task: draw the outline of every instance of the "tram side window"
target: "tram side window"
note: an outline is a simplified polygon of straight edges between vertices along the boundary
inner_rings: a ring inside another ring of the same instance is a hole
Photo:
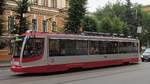
[[[119,46],[118,42],[112,42],[112,53],[115,54],[119,53]]]
[[[132,53],[138,53],[138,44],[133,42],[130,42],[129,45],[129,52]]]
[[[75,47],[76,51],[76,55],[88,55],[88,41],[82,41],[78,40],[80,41],[76,41],[76,49]]]
[[[56,39],[58,40],[51,39],[50,41],[49,39],[49,56],[64,56],[75,55],[76,54],[76,50],[75,52],[76,48],[75,50],[76,44],[76,42],[72,40],[60,40]]]
[[[113,46],[112,42],[106,42],[106,53],[109,54],[113,54],[113,53],[112,44]]]
[[[60,44],[59,46],[60,41],[59,40],[55,40],[51,39],[53,40],[49,40],[49,56],[59,56],[60,54]]]
[[[94,55],[99,54],[99,42],[97,41],[90,41],[89,44],[89,53],[90,55]]]
[[[49,56],[67,56],[82,55],[88,55],[88,46],[87,41],[73,40],[51,40],[53,39],[49,40]]]
[[[119,45],[119,53],[128,53],[128,43],[126,42],[120,42]]]
[[[133,49],[132,47],[132,52],[138,53],[138,43],[132,43]]]
[[[105,54],[117,54],[118,52],[118,43],[116,42],[109,41],[104,43],[106,52]]]
[[[61,52],[63,52],[65,56],[69,56],[80,55],[88,55],[88,46],[87,41],[73,40],[62,40],[61,42],[65,43],[62,45],[61,46]],[[63,55],[62,53],[61,55]]]
[[[104,41],[100,41],[99,44],[99,54],[106,54],[106,46]]]
[[[123,42],[119,43],[119,53],[133,53],[138,52],[138,47],[137,43],[129,42]]]
[[[65,41],[64,46],[64,48],[63,48],[65,51],[65,56],[69,56],[76,55],[76,41],[74,40],[63,40]]]
[[[60,48],[59,52],[60,50],[59,54],[60,52],[60,56],[65,56],[66,54],[65,45],[67,41],[65,40],[60,40],[59,47],[60,45],[59,50]]]
[[[114,54],[118,53],[118,42],[113,42],[109,41],[111,42],[107,41],[98,41],[100,42],[96,41],[91,41],[89,45],[90,45],[90,47],[89,51],[90,55],[103,54]]]

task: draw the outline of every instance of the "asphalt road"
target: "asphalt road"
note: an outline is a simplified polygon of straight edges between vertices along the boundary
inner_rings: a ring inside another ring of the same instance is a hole
[[[90,70],[83,71],[71,72],[64,73],[50,74],[42,74],[30,75],[32,74],[17,75],[14,73],[10,72],[7,68],[3,69],[0,69],[0,84],[43,84],[41,83],[46,84],[150,84],[150,62],[146,62],[144,63],[143,63],[132,65],[119,66],[103,68]]]

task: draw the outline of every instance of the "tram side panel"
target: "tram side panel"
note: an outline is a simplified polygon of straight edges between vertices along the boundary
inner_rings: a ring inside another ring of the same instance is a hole
[[[61,54],[51,52],[55,55],[50,55],[49,58],[49,64],[52,65],[66,65],[63,67],[70,68],[80,67],[84,68],[97,67],[103,66],[114,65],[126,63],[126,62],[131,63],[138,63],[139,59],[138,61],[139,57],[138,59],[138,53],[131,53],[133,52],[128,53],[128,51],[124,51],[125,49],[119,52],[122,54],[116,53],[118,54],[109,54],[105,53],[107,54],[97,55],[81,55],[65,56],[67,55],[58,56]],[[59,45],[55,44],[53,45],[57,45],[57,46]],[[72,52],[70,51],[72,50],[68,51],[68,52]],[[57,41],[58,43],[60,42],[58,41]],[[125,44],[124,46],[126,46]],[[113,47],[114,49],[114,46]]]
[[[127,62],[130,63],[138,63],[139,61],[137,45],[136,42],[127,42],[109,41],[105,41],[85,40],[81,40],[63,39],[52,39],[48,37],[46,37],[44,41],[43,54],[38,54],[41,56],[36,56],[41,58],[36,59],[36,60],[32,58],[37,58],[35,57],[29,57],[30,61],[28,60],[22,63],[21,67],[17,68],[19,67],[13,68],[14,72],[31,73],[54,72],[61,71],[65,71],[72,68],[91,68],[107,66],[112,65],[117,65],[122,64]],[[37,45],[38,48],[41,45]],[[23,60],[27,59],[25,58],[21,59]]]

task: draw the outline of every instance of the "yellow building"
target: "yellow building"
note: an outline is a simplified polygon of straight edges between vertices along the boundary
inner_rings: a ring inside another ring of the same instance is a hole
[[[29,9],[27,14],[24,14],[25,17],[27,17],[30,23],[31,24],[29,29],[33,30],[33,20],[37,21],[36,22],[36,31],[41,32],[61,32],[59,31],[63,30],[65,18],[67,15],[68,4],[68,0],[28,0],[33,4]],[[4,12],[4,24],[3,22],[4,26],[3,33],[5,39],[5,35],[7,37],[9,34],[9,20],[8,20],[10,16],[14,16],[17,14],[13,11],[17,5],[12,1],[7,1],[6,4],[5,10],[6,9]],[[8,55],[9,51],[9,48],[6,46],[7,47],[1,50],[0,51],[0,61],[9,61],[11,57],[11,56]],[[17,20],[15,19],[13,20],[15,20],[14,24],[17,24]],[[43,26],[43,22],[46,21],[45,24],[47,26]],[[7,40],[4,42],[7,43],[9,42],[6,42]]]
[[[29,9],[27,14],[25,14],[25,17],[28,17],[28,21],[29,19],[31,26],[30,24],[30,29],[33,29],[32,22],[33,24],[33,19],[36,19],[36,28],[35,30],[39,32],[51,32],[56,31],[54,32],[59,32],[63,30],[65,18],[67,15],[68,1],[69,0],[31,0],[32,5],[33,4]],[[16,13],[13,11],[16,6],[16,4],[12,1],[7,1],[6,5],[6,9],[4,13],[5,17],[4,20],[5,18],[4,29],[5,27],[4,32],[6,36],[8,33],[8,17],[10,16],[14,16]],[[47,21],[43,24],[43,20]],[[43,26],[44,25],[46,26]]]
[[[147,5],[143,7],[143,10],[147,12],[150,12],[150,5]]]

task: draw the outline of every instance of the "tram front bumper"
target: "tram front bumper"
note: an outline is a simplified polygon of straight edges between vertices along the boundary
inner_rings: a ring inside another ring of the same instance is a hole
[[[12,72],[19,73],[23,73],[21,74],[28,73],[45,73],[49,72],[47,67],[43,66],[32,67],[28,67],[16,66],[12,66],[11,69]]]
[[[16,73],[22,73],[23,71],[22,67],[20,66],[11,66],[10,70],[11,68],[11,72],[12,71]]]

